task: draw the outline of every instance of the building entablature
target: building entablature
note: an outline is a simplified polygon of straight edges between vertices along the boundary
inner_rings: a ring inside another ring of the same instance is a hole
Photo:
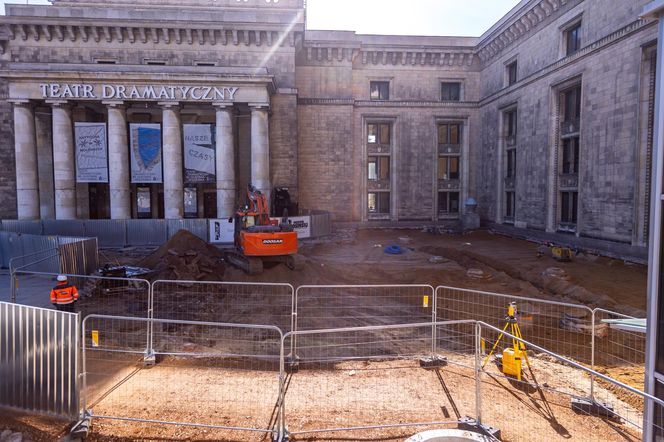
[[[4,53],[7,42],[12,40],[23,41],[49,42],[53,41],[62,42],[66,41],[87,43],[112,42],[127,44],[141,43],[145,44],[190,45],[223,45],[268,46],[289,46],[294,47],[301,42],[301,33],[296,30],[287,31],[272,25],[260,26],[238,25],[182,26],[171,23],[164,23],[155,28],[154,24],[121,23],[100,25],[96,23],[77,22],[61,23],[54,22],[30,23],[21,22],[16,18],[0,18],[0,53]]]
[[[523,6],[515,8],[515,12],[502,20],[483,35],[477,48],[477,53],[482,63],[487,63],[498,55],[504,50],[531,33],[542,23],[555,14],[560,13],[563,8],[569,4],[577,4],[584,0],[532,0],[524,2]]]

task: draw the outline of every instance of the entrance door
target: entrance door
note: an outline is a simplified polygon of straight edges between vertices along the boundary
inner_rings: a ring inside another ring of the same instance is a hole
[[[217,218],[217,203],[216,192],[205,192],[204,195],[204,199],[203,203],[204,207],[204,218],[212,219]]]

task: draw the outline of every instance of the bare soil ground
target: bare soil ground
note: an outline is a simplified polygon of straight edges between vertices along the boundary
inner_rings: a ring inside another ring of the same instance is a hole
[[[538,253],[538,245],[481,231],[462,236],[436,235],[414,230],[349,230],[336,233],[330,240],[301,243],[301,253],[307,260],[304,270],[294,273],[281,264],[266,269],[262,275],[251,277],[232,267],[226,267],[223,280],[243,282],[286,282],[296,286],[307,284],[417,284],[442,285],[597,306],[636,316],[645,314],[647,267],[581,253],[568,263],[561,263]],[[291,376],[287,401],[288,429],[295,432],[321,428],[369,425],[375,422],[452,421],[463,415],[474,415],[474,382],[472,370],[451,365],[438,371],[425,371],[409,362],[342,363],[333,369],[312,367]],[[208,363],[189,366],[170,360],[150,370],[136,369],[136,361],[123,361],[112,367],[103,361],[97,371],[93,363],[90,371],[102,374],[90,384],[100,398],[123,379],[122,385],[98,402],[94,412],[168,420],[193,421],[217,425],[244,425],[262,427],[273,418],[274,398],[269,394],[277,374],[253,366],[250,373]],[[639,440],[628,425],[577,415],[569,407],[569,395],[517,386],[498,376],[484,376],[483,405],[487,422],[502,429],[504,440]],[[89,441],[167,440],[270,440],[263,434],[96,419]],[[34,441],[54,440],[65,431],[64,423],[34,416],[10,415],[0,418],[0,424],[28,432]],[[412,427],[355,432],[295,434],[294,440],[402,440],[422,429]],[[556,372],[567,369],[542,357],[537,360],[539,384],[554,385],[557,378],[569,380],[574,374]],[[153,251],[133,249],[103,252],[108,261],[134,265]],[[612,399],[638,416],[639,403],[604,384],[596,386],[604,397]],[[643,376],[617,364],[608,364],[601,370],[635,386]],[[398,243],[406,252],[400,255],[384,254],[384,246]],[[251,311],[267,317],[276,307],[268,305]],[[351,309],[360,298],[347,297],[343,307]],[[586,389],[587,379],[577,379],[575,385],[581,393]],[[348,325],[340,319],[337,324],[326,318],[328,328]],[[442,256],[442,262],[430,262],[432,256]],[[586,338],[575,345],[587,348]],[[262,416],[259,422],[252,422],[250,416]],[[552,338],[567,336],[557,331]]]

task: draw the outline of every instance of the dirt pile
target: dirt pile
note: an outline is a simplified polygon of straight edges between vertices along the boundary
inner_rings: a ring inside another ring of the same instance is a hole
[[[139,266],[149,268],[154,271],[150,274],[150,279],[155,280],[159,279],[172,280],[207,281],[219,281],[223,279],[225,268],[223,261],[223,254],[220,250],[204,241],[186,230],[180,230],[164,245],[138,263]]]

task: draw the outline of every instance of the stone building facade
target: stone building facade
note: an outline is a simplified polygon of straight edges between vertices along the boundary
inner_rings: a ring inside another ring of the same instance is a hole
[[[656,41],[656,24],[638,19],[646,0],[524,0],[480,38],[359,35],[353,32],[306,30],[304,0],[121,0],[110,3],[97,0],[54,0],[52,6],[11,5],[0,21],[0,155],[6,167],[0,170],[1,218],[33,218],[226,217],[242,198],[242,190],[250,181],[266,192],[285,186],[301,208],[329,210],[337,221],[367,222],[448,222],[463,217],[468,199],[475,199],[484,222],[645,247],[648,236]],[[74,124],[84,122],[107,123],[109,175],[106,183],[77,182]],[[183,181],[183,124],[207,124],[215,126],[216,156],[213,182],[189,184]],[[163,182],[143,183],[130,179],[132,124],[160,124],[163,154]]]

